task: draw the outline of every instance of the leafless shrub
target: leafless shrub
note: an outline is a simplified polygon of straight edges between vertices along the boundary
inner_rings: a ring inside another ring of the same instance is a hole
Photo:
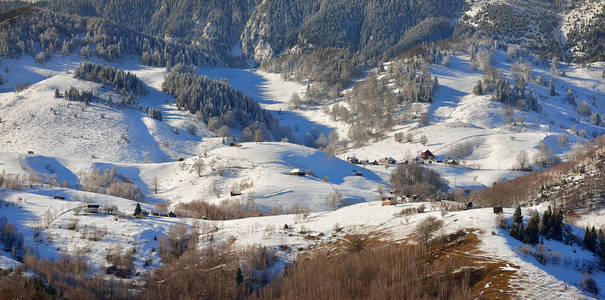
[[[110,267],[106,268],[106,273],[114,275],[118,277],[125,278],[129,278],[134,268],[134,249],[123,249],[122,245],[118,243],[118,245],[110,249],[106,257],[107,262],[110,263]]]
[[[566,146],[568,143],[568,136],[565,134],[561,134],[557,139],[557,143],[561,146]]]
[[[341,205],[343,198],[343,196],[341,192],[340,192],[337,191],[332,193],[326,197],[326,203],[329,209],[333,209],[332,210],[337,208]]]
[[[593,278],[592,279],[588,273],[584,273],[581,281],[580,286],[583,290],[593,294],[596,295],[594,296],[598,295],[600,290],[595,280]]]
[[[68,225],[67,228],[68,230],[72,230],[76,231],[78,226],[79,220],[80,219],[75,218],[74,217]]]
[[[107,214],[116,214],[118,211],[118,209],[116,205],[107,205],[103,207],[104,212]]]
[[[262,212],[256,207],[252,203],[248,203],[243,201],[226,200],[217,205],[201,201],[195,201],[187,203],[180,203],[176,206],[175,213],[180,216],[190,217],[199,219],[204,218],[212,220],[225,220],[245,218],[250,217],[263,216],[268,214]]]
[[[426,207],[425,204],[423,204],[419,205],[416,209],[417,213],[424,213]]]
[[[9,224],[6,216],[0,217],[0,243],[2,243],[4,250],[12,253],[19,257],[19,256],[23,255],[23,235],[17,227],[10,223]]]
[[[496,223],[499,228],[507,229],[509,227],[509,223],[506,217],[505,218],[503,214],[498,214],[496,217]]]
[[[107,188],[106,192],[107,194],[136,201],[144,201],[144,195],[139,187],[131,183],[127,182],[114,182]]]
[[[169,228],[168,236],[161,238],[160,243],[160,254],[164,262],[169,262],[179,258],[189,249],[197,249],[197,245],[199,234],[199,229],[195,227],[190,229],[184,224],[175,224]]]
[[[7,174],[5,170],[4,169],[0,175],[0,187],[2,187],[6,189],[15,190],[21,190],[23,187],[23,182],[22,178],[18,175]]]

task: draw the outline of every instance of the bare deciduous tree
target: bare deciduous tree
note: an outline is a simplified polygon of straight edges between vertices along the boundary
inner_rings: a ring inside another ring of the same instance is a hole
[[[415,232],[418,237],[423,240],[426,245],[432,236],[432,234],[443,226],[443,220],[438,219],[434,216],[429,216],[418,224],[415,229]]]
[[[198,175],[198,177],[201,177],[204,169],[205,169],[205,162],[200,158],[195,162],[194,167],[195,170]]]
[[[516,161],[517,159],[517,163],[520,169],[525,169],[529,164],[529,157],[527,151],[523,150],[522,150],[517,154]]]
[[[299,109],[302,101],[298,93],[293,93],[290,98],[289,101],[289,103],[290,109],[295,110]]]
[[[422,135],[419,141],[420,141],[421,144],[425,146],[428,144],[428,137],[426,135]]]
[[[157,194],[158,192],[159,185],[159,181],[157,176],[154,176],[153,180],[152,178],[152,185],[154,189],[154,193]]]

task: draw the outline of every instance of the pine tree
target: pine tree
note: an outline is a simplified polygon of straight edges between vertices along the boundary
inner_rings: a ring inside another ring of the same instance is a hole
[[[527,227],[525,229],[525,242],[534,245],[538,243],[539,239],[539,227],[540,219],[539,215],[536,213],[530,217]]]
[[[601,262],[600,260],[602,266],[605,267],[605,231],[602,230],[604,229],[599,229],[598,234],[598,254],[601,260]]]
[[[555,96],[556,94],[555,89],[554,82],[555,81],[551,80],[549,86],[549,92],[550,96]]]
[[[592,230],[590,229],[586,226],[585,231],[583,242],[584,242],[584,247],[588,250],[592,252],[596,251],[596,242],[597,244],[596,235],[596,231],[593,225]]]
[[[511,228],[509,232],[510,236],[518,240],[523,241],[524,230],[523,225],[524,224],[513,223],[513,225],[511,225]]]
[[[596,112],[592,114],[591,118],[591,122],[593,125],[600,126],[601,122],[601,117],[598,112]]]
[[[551,208],[552,207],[548,206],[547,210],[544,212],[540,222],[540,234],[541,234],[547,237],[547,238],[550,237],[550,233],[552,229],[551,226],[551,221],[552,213]]]
[[[523,218],[520,205],[518,205],[513,215],[513,224],[523,224]]]
[[[140,205],[138,202],[137,204],[133,215],[136,216],[138,216],[142,214],[142,210]]]
[[[242,271],[240,267],[238,267],[237,273],[235,279],[238,286],[243,282],[243,276]]]
[[[563,212],[560,208],[556,208],[552,214],[550,222],[550,238],[561,241],[563,236]]]
[[[55,92],[54,97],[56,98],[60,98],[61,96],[61,95],[58,89],[55,89]]]

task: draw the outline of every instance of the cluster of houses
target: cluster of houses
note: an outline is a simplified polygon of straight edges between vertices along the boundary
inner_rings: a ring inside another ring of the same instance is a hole
[[[388,164],[395,164],[398,162],[394,159],[389,157],[384,157],[386,158],[379,160],[381,161],[375,160],[372,161],[368,160],[361,160],[355,157],[347,157],[347,162],[348,162],[352,164],[369,165],[373,165]]]
[[[450,159],[445,161],[441,159],[437,159],[435,155],[431,151],[427,149],[419,154],[417,157],[412,160],[413,163],[417,163],[424,164],[425,162],[429,164],[436,163],[444,163],[451,166],[458,166],[459,164],[456,160]],[[388,164],[390,165],[397,164],[397,162],[394,158],[386,157],[379,161],[375,160],[373,161],[365,160],[361,160],[353,156],[351,157],[347,157],[347,162],[352,164],[371,165]],[[408,164],[411,162],[408,160],[402,160],[399,164]]]
[[[79,207],[79,211],[88,214],[96,214],[101,212],[101,205],[93,203],[88,203]],[[152,210],[151,215],[155,216],[170,217],[176,217],[175,213],[171,211],[169,212],[163,211]],[[104,212],[106,213],[113,214],[118,213],[114,206],[115,211],[106,208]],[[145,216],[149,215],[150,213],[146,211],[141,211],[141,215]],[[56,195],[54,198],[57,199],[65,199],[65,197]]]

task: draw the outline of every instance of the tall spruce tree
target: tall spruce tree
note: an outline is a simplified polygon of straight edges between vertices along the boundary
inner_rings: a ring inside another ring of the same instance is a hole
[[[523,218],[520,205],[518,205],[513,215],[513,224],[523,224]]]
[[[539,239],[539,227],[540,219],[539,215],[536,213],[530,217],[527,227],[525,229],[525,242],[534,245],[538,243]]]
[[[593,225],[592,229],[591,229],[586,226],[585,231],[584,237],[583,242],[584,240],[584,247],[588,250],[592,252],[595,252],[598,240],[597,239],[597,234],[595,229]]]
[[[140,205],[138,202],[137,204],[133,215],[136,216],[138,216],[142,214],[142,210]]]

